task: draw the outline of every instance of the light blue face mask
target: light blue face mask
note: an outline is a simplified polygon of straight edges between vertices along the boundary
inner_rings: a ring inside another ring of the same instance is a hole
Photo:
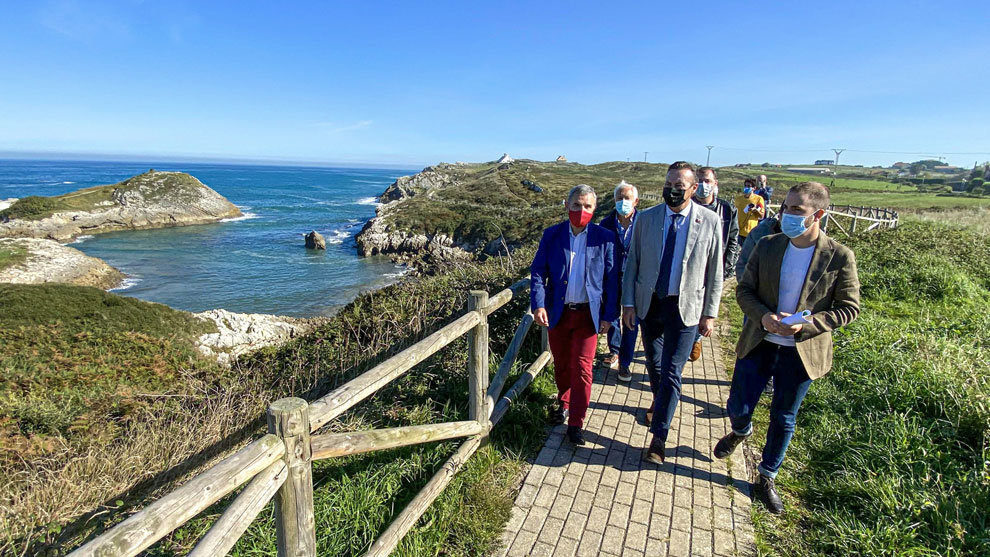
[[[712,183],[706,180],[704,181],[700,181],[695,196],[698,199],[706,199],[712,195],[714,187]]]
[[[805,222],[808,216],[797,215],[785,213],[781,217],[780,226],[783,233],[790,238],[796,238],[806,232],[808,228],[805,224]]]
[[[633,201],[628,199],[622,199],[616,202],[616,209],[619,214],[623,216],[626,216],[632,213],[633,209]]]
[[[745,195],[749,195],[752,194],[753,189],[750,187],[744,187],[743,192]]]

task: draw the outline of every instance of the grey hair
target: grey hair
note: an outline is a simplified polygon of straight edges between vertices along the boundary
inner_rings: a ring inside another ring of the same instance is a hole
[[[631,188],[635,200],[639,198],[638,189],[633,185],[623,180],[622,179],[616,187],[613,194],[613,199],[618,199],[619,196],[622,190],[627,188]]]
[[[585,195],[592,195],[597,205],[597,195],[595,191],[592,187],[585,184],[580,184],[573,187],[569,192],[567,198],[567,204],[577,196],[578,197]]]

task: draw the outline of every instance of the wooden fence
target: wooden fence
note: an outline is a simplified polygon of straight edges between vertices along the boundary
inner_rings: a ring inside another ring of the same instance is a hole
[[[828,233],[831,228],[837,229],[847,236],[880,228],[896,228],[898,224],[898,213],[891,209],[842,205],[830,205],[822,224],[822,229]],[[659,203],[664,202],[659,194],[649,193],[641,193],[641,198]],[[768,206],[768,216],[776,217],[780,206],[780,204]],[[731,204],[733,200],[726,200]]]
[[[865,232],[880,228],[897,228],[899,216],[897,212],[889,209],[843,205],[830,205],[822,222],[822,230],[829,234],[831,229],[837,229],[848,237],[859,232]],[[768,216],[777,216],[780,206],[768,206]]]
[[[225,555],[274,496],[278,555],[295,557],[316,556],[316,535],[314,522],[312,461],[448,439],[468,438],[371,546],[366,556],[388,556],[506,413],[513,402],[550,361],[546,328],[542,328],[541,352],[503,396],[502,390],[533,321],[532,313],[524,314],[493,378],[489,372],[489,315],[528,288],[529,280],[522,280],[490,297],[486,291],[470,291],[467,312],[449,324],[312,403],[298,398],[284,398],[271,403],[267,412],[269,432],[104,533],[72,552],[70,556],[135,556],[241,486],[247,484],[190,553],[194,557]],[[469,420],[462,421],[342,433],[315,434],[320,428],[463,335],[468,336]]]

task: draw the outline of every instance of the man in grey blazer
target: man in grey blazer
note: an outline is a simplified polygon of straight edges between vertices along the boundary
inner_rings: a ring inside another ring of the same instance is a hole
[[[636,318],[640,318],[649,379],[654,398],[655,413],[650,425],[653,436],[644,459],[657,464],[663,464],[665,443],[680,395],[682,369],[689,356],[697,333],[710,337],[718,311],[723,279],[721,219],[713,212],[694,205],[691,200],[698,186],[694,167],[680,160],[669,166],[663,191],[664,204],[642,212],[636,223],[625,264],[622,289],[623,321],[631,328]]]

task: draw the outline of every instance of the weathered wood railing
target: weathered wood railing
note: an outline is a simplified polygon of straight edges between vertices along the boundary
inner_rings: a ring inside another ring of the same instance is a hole
[[[471,290],[466,313],[449,324],[312,403],[298,398],[283,398],[268,406],[268,433],[185,483],[185,484],[72,552],[70,556],[135,556],[241,486],[247,484],[191,552],[194,557],[226,555],[274,495],[278,555],[283,556],[316,556],[316,536],[314,523],[312,461],[454,438],[468,438],[371,546],[367,556],[389,555],[506,413],[515,399],[550,362],[546,329],[542,327],[541,352],[503,396],[502,390],[533,321],[532,313],[525,313],[493,378],[489,376],[489,315],[528,288],[528,280],[522,280],[489,298],[488,292]],[[464,334],[468,335],[469,419],[464,421],[342,433],[315,434],[319,429]]]
[[[847,205],[830,205],[827,213],[823,221],[823,230],[828,231],[830,226],[836,228],[848,237],[858,232],[870,231],[879,228],[896,228],[898,224],[898,213],[894,210],[882,208],[853,206]],[[662,203],[664,199],[658,194],[644,192],[640,194],[642,199]],[[779,212],[780,204],[768,206],[767,216],[776,217]],[[731,199],[725,199],[732,204]]]
[[[899,216],[897,212],[889,209],[843,205],[830,205],[822,222],[822,228],[827,234],[831,228],[837,229],[847,236],[850,236],[857,233],[857,227],[859,232],[865,232],[880,228],[897,228]],[[768,207],[768,216],[776,217],[779,211],[780,205]],[[858,223],[864,223],[861,227]]]

